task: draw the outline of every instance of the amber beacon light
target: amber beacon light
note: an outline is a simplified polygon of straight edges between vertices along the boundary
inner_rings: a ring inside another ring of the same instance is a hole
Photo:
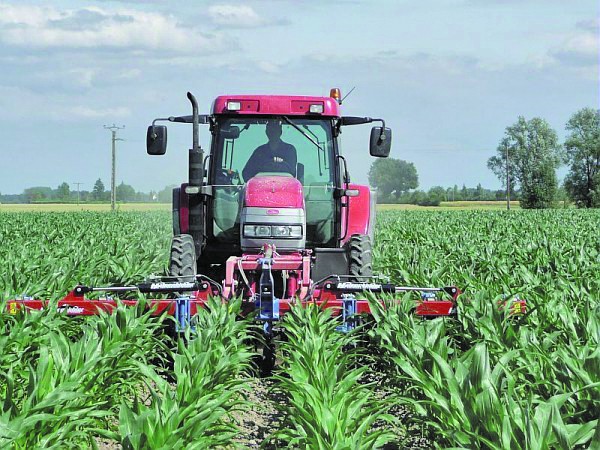
[[[332,88],[330,91],[330,97],[335,99],[340,105],[341,103],[341,93],[339,88]]]

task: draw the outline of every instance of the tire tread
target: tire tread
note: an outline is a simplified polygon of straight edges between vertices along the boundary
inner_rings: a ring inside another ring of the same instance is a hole
[[[372,276],[372,247],[369,235],[360,235],[352,235],[350,239],[347,243],[349,264],[349,276]],[[358,277],[355,281],[359,281]]]

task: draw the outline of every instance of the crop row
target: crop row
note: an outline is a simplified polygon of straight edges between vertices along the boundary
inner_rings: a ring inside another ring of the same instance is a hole
[[[217,300],[196,317],[196,334],[178,339],[174,348],[165,344],[170,341],[162,335],[162,320],[151,316],[142,302],[138,308],[119,307],[114,314],[104,314],[79,322],[49,309],[36,314],[0,315],[0,390],[3,400],[0,422],[0,447],[5,448],[27,449],[34,448],[91,448],[103,439],[119,442],[123,448],[138,449],[208,448],[230,444],[237,433],[232,412],[244,407],[245,401],[241,393],[247,382],[247,372],[253,355],[246,342],[251,334],[250,322],[237,320],[238,305],[223,306]]]
[[[410,313],[414,298],[388,304],[385,309],[373,301],[374,320],[348,336],[337,333],[335,319],[312,308],[294,310],[283,324],[287,338],[281,344],[281,363],[275,377],[275,390],[287,398],[281,409],[283,423],[270,438],[279,445],[306,448],[369,448],[402,441],[391,431],[416,425],[435,446],[463,448],[564,448],[600,446],[600,214],[596,211],[500,212],[390,212],[379,215],[374,259],[375,269],[398,283],[430,286],[457,285],[465,291],[457,320],[420,320]],[[217,303],[199,315],[196,335],[180,339],[174,348],[162,334],[161,324],[149,320],[142,309],[101,316],[82,323],[47,310],[40,314],[9,316],[1,314],[0,386],[4,399],[0,438],[16,448],[78,446],[103,438],[119,442],[127,448],[230,445],[236,444],[238,419],[248,405],[243,392],[251,387],[253,348],[247,338],[256,332],[249,322],[236,320],[235,306],[221,309]],[[61,298],[75,283],[128,283],[165,270],[170,217],[167,213],[0,214],[1,260],[0,291],[5,297],[24,294]],[[527,300],[527,314],[512,317],[498,305],[517,294]],[[413,412],[402,423],[390,413],[399,403]],[[378,385],[364,382],[374,371],[380,372]]]
[[[0,260],[2,267],[0,274],[0,295],[21,295],[52,299],[61,298],[78,283],[99,286],[111,283],[128,283],[138,281],[151,274],[163,274],[167,268],[170,239],[170,215],[166,212],[132,212],[113,214],[94,212],[77,212],[73,213],[12,213],[0,214]]]

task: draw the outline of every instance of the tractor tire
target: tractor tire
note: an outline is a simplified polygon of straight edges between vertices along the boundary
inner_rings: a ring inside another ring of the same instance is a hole
[[[372,276],[372,247],[369,235],[352,235],[350,239],[346,244],[348,253],[349,271],[350,279],[353,281],[364,281],[366,277]]]
[[[173,277],[177,277],[179,281],[194,281],[197,274],[197,259],[194,241],[191,235],[187,234],[182,234],[178,235],[175,235],[172,239],[169,268],[169,274]]]

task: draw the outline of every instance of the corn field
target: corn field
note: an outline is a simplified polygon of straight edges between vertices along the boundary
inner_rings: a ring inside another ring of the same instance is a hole
[[[295,307],[282,323],[285,333],[278,345],[278,362],[260,403],[255,398],[258,327],[249,320],[238,320],[239,302],[223,305],[217,299],[197,315],[195,331],[174,340],[164,335],[171,319],[151,317],[143,304],[90,318],[70,318],[50,308],[38,313],[9,315],[3,303],[0,315],[0,448],[100,448],[151,449],[248,447],[322,449],[407,448],[600,449],[600,211],[553,210],[549,211],[514,211],[382,212],[378,217],[374,255],[374,270],[401,285],[441,286],[456,285],[464,291],[457,319],[422,320],[411,313],[415,299],[408,294],[399,302],[370,300],[373,317],[349,334],[338,333],[336,318],[313,307]],[[165,274],[170,240],[170,212],[94,213],[0,213],[0,295],[2,302],[22,295],[57,300],[79,283],[98,285],[135,283],[152,274]],[[269,408],[278,419],[267,423],[260,435],[249,438],[244,424]],[[499,307],[503,300],[517,296],[527,300],[527,314],[516,316]]]

